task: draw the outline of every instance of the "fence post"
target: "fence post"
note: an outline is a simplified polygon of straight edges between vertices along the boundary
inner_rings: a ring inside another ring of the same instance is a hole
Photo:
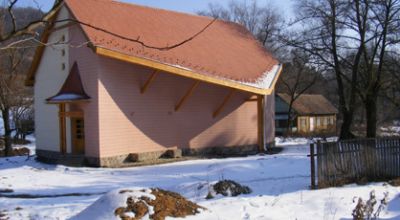
[[[315,172],[315,159],[314,155],[315,157],[314,150],[314,143],[311,143],[310,146],[310,153],[311,169],[311,189],[316,189]]]

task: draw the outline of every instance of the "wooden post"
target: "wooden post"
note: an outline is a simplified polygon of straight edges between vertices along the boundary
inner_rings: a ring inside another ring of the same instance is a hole
[[[156,69],[148,79],[144,85],[141,89],[141,93],[144,94],[150,85],[154,80],[158,74],[160,72],[157,70]]]
[[[316,183],[315,179],[316,181],[315,174],[315,159],[314,155],[315,157],[314,150],[314,143],[313,143],[311,144],[310,145],[310,154],[311,170],[311,189],[316,189]]]
[[[184,103],[192,94],[197,87],[199,85],[200,81],[196,81],[187,92],[180,100],[176,106],[175,107],[175,111],[177,111],[181,108]]]
[[[265,128],[265,123],[264,119],[265,115],[265,96],[261,95],[258,95],[257,106],[258,124],[258,139],[259,151],[260,153],[265,151],[264,146],[265,148],[265,140],[264,136]]]
[[[65,111],[65,103],[61,103],[60,105],[59,103],[59,123],[60,141],[60,153],[62,154],[66,154],[66,128]]]

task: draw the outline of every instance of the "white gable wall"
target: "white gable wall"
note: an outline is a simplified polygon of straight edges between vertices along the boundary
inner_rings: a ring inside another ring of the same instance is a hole
[[[47,104],[46,99],[56,94],[62,86],[69,73],[69,49],[67,45],[59,45],[47,46],[44,51],[40,64],[37,69],[34,88],[35,125],[36,143],[37,149],[60,152],[59,121],[58,112],[59,110],[58,105]],[[69,38],[68,29],[66,28],[53,32],[50,36],[48,42],[50,43],[59,42],[64,37],[67,42]],[[71,152],[70,124],[70,120],[66,120],[67,124],[66,128],[67,134],[67,153]],[[57,20],[68,18],[69,14],[67,9],[64,6],[60,11]],[[55,25],[56,27],[64,24],[59,23]],[[62,50],[64,50],[66,54],[62,55]]]

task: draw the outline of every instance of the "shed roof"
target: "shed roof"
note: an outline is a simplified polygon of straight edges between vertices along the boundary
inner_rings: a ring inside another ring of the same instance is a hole
[[[318,94],[302,94],[295,100],[292,107],[297,113],[297,114],[304,115],[316,115],[337,114],[338,110],[322,95]],[[277,93],[277,97],[278,96],[284,101],[289,104],[291,99],[289,95],[285,93]]]
[[[193,15],[148,7],[108,0],[65,0],[66,5],[76,20],[89,25],[81,24],[83,31],[95,48],[97,53],[103,55],[113,53],[113,58],[117,57],[124,61],[120,56],[127,56],[165,65],[172,68],[201,75],[199,77],[188,74],[188,77],[208,79],[215,79],[220,84],[231,83],[263,90],[273,88],[281,68],[278,61],[262,46],[247,29],[236,23],[213,19],[208,17]],[[138,40],[149,46],[162,48],[177,44],[185,40],[192,39],[187,42],[175,48],[167,50],[161,50],[147,47],[131,39]],[[196,34],[203,30],[200,34]],[[103,52],[110,51],[110,53]]]

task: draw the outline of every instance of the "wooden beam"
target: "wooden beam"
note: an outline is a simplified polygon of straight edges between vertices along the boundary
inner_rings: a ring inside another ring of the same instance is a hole
[[[258,138],[259,152],[263,152],[265,151],[264,146],[265,148],[265,141],[264,137],[265,129],[265,96],[261,95],[258,96],[257,106],[258,124]]]
[[[178,103],[175,107],[175,111],[179,111],[179,110],[186,101],[192,94],[196,88],[197,88],[200,83],[200,81],[196,81],[190,88],[183,97],[182,97]]]
[[[59,103],[59,124],[60,142],[60,153],[62,154],[66,154],[66,122],[64,114],[65,114],[65,103],[61,103],[60,105]]]
[[[235,91],[236,90],[232,89],[230,91],[221,104],[213,114],[213,118],[215,118],[221,113],[223,109],[226,105],[233,95]]]
[[[247,85],[231,80],[223,79],[216,77],[209,76],[195,72],[191,70],[167,64],[162,63],[152,60],[148,59],[125,54],[115,51],[97,46],[93,49],[95,49],[96,54],[107,57],[135,64],[144,66],[166,72],[185,77],[208,83],[224,86],[231,88],[249,92],[256,94],[260,94],[265,95],[273,93],[273,87],[276,82],[276,80],[279,76],[282,67],[279,69],[275,79],[271,88],[266,89],[258,88],[253,86]]]
[[[258,98],[248,98],[244,100],[247,102],[253,102],[258,101]]]
[[[67,117],[83,117],[84,115],[84,113],[82,112],[75,111],[77,112],[68,111],[70,112],[60,112],[60,116]]]
[[[152,74],[147,80],[141,89],[141,93],[144,94],[150,85],[154,80],[158,74],[159,72],[158,70],[154,70],[154,72]]]

